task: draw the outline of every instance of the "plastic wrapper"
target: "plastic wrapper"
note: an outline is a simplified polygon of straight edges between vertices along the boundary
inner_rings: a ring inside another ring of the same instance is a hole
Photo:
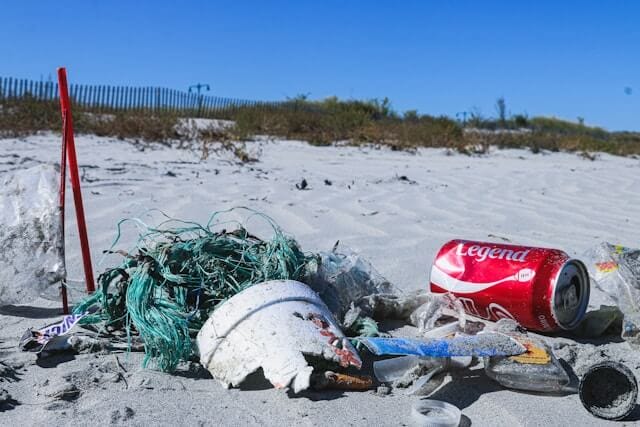
[[[336,246],[331,252],[321,252],[317,270],[311,273],[308,283],[320,296],[327,305],[332,313],[339,319],[343,319],[346,313],[361,302],[366,297],[381,294],[394,294],[395,290],[389,281],[379,274],[369,262],[350,249]]]
[[[464,331],[466,324],[466,316],[463,305],[453,294],[428,294],[430,299],[412,312],[409,318],[411,324],[417,327],[421,335],[426,336],[432,336],[434,332],[437,334],[439,330],[451,333],[458,331]],[[443,317],[446,308],[450,308],[455,312],[457,321],[454,326],[450,323],[443,325],[437,325],[438,321]]]
[[[363,327],[363,319],[372,319],[376,321],[395,320],[403,320],[419,328],[421,333],[426,333],[436,326],[441,326],[440,319],[447,314],[442,312],[449,308],[454,312],[460,327],[451,332],[465,329],[465,316],[463,306],[451,294],[435,294],[425,291],[405,293],[398,290],[386,279],[365,259],[351,249],[336,246],[331,252],[320,252],[319,261],[315,270],[310,272],[307,284],[317,292],[346,331],[356,332],[359,336],[373,336],[380,335],[376,327]]]
[[[0,272],[0,305],[29,302],[53,285],[61,281],[65,277],[64,264],[64,244],[60,211],[58,207],[58,190],[59,182],[58,173],[53,165],[40,165],[32,168],[17,171],[11,175],[5,176],[0,191]]]
[[[590,277],[598,288],[612,298],[623,315],[622,338],[635,345],[640,345],[640,249],[633,249],[604,242],[590,249],[584,256],[584,261],[588,268]]]

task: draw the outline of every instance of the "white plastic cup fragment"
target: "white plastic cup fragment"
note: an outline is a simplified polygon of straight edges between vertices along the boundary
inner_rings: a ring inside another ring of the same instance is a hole
[[[362,363],[357,352],[343,334],[327,307],[317,294],[305,284],[289,280],[277,280],[257,284],[239,293],[216,309],[198,333],[197,340],[201,363],[226,387],[237,386],[250,374],[262,367],[265,377],[277,388],[291,387],[295,393],[308,388],[313,367],[308,364],[305,356],[320,357],[346,367],[353,366],[359,369]]]

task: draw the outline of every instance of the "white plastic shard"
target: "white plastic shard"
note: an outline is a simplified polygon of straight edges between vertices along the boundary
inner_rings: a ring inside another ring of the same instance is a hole
[[[313,356],[336,362],[344,367],[353,366],[359,369],[362,363],[356,350],[344,336],[325,304],[313,290],[303,283],[287,280],[276,280],[255,285],[234,296],[216,309],[198,333],[197,340],[201,363],[226,387],[237,386],[250,374],[262,367],[265,377],[277,388],[291,387],[295,394],[310,387],[312,368],[304,357]]]
[[[64,277],[64,244],[58,200],[59,173],[53,165],[41,165],[21,170],[2,176],[0,192],[0,305],[29,302],[38,296],[49,287],[61,281]]]

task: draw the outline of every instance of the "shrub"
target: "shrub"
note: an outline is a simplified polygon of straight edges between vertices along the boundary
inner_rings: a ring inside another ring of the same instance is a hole
[[[261,104],[248,107],[230,108],[220,112],[220,117],[234,120],[236,125],[228,129],[213,128],[205,129],[195,128],[186,133],[179,129],[179,117],[177,113],[142,110],[112,111],[95,111],[79,108],[73,109],[76,132],[147,141],[168,142],[181,141],[180,146],[192,147],[194,142],[201,144],[204,158],[212,150],[222,149],[233,152],[240,161],[253,161],[255,156],[247,154],[246,146],[242,142],[258,135],[304,140],[317,145],[325,145],[340,141],[347,141],[352,144],[366,143],[387,145],[394,149],[413,149],[417,147],[446,147],[451,150],[472,154],[486,152],[490,146],[505,148],[530,148],[534,153],[542,150],[586,152],[602,151],[618,155],[640,154],[640,133],[628,132],[609,132],[600,128],[548,117],[513,116],[501,123],[496,120],[483,118],[478,112],[472,113],[464,132],[460,124],[449,118],[421,115],[415,110],[409,110],[401,116],[394,112],[388,99],[363,101],[357,100],[344,101],[334,97],[318,101],[308,101],[303,95],[276,106]],[[58,102],[40,101],[31,96],[0,102],[0,136],[22,136],[45,130],[60,131],[61,123]]]

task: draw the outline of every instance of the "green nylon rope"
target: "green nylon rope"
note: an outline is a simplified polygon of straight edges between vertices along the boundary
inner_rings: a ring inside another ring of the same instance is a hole
[[[263,240],[252,235],[238,222],[220,222],[219,216],[232,210],[214,213],[205,226],[191,222],[169,219],[153,229],[138,219],[123,220],[118,225],[118,233],[111,250],[115,247],[121,235],[120,226],[126,221],[133,221],[143,229],[132,255],[127,255],[118,267],[108,269],[98,277],[98,290],[74,308],[74,313],[91,312],[80,321],[86,324],[104,322],[106,329],[125,329],[129,336],[133,331],[137,332],[145,343],[144,367],[153,361],[161,371],[175,371],[180,361],[187,360],[192,354],[192,339],[217,306],[247,287],[268,280],[303,280],[313,263],[318,263],[317,257],[303,253],[295,240],[286,236],[272,220],[263,214],[246,208],[235,208],[231,210],[243,209],[267,222],[273,231],[271,239]],[[233,231],[212,231],[213,226],[219,229],[222,224],[236,227]]]

